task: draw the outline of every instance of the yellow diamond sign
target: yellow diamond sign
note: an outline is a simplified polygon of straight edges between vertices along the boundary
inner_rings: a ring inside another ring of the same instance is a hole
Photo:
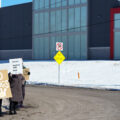
[[[58,64],[60,64],[65,60],[65,56],[59,51],[54,57],[54,58]]]

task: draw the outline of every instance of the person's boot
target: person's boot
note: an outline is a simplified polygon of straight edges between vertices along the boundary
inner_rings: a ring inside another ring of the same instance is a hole
[[[1,111],[0,116],[1,118],[3,115]]]
[[[0,117],[2,117],[3,116],[1,108],[0,109]]]
[[[16,110],[14,110],[14,114],[17,114]]]
[[[13,115],[12,111],[9,111],[9,115]]]

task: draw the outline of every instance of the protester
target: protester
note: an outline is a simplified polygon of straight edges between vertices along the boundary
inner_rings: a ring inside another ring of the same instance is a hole
[[[2,105],[2,99],[0,99],[0,118],[2,115],[2,107],[1,109]]]
[[[23,107],[23,101],[25,97],[25,91],[26,81],[23,75],[21,73],[19,76],[19,80],[20,79],[24,80],[22,82],[22,89],[21,87],[22,91],[22,94],[23,100],[19,102],[19,106],[22,107]]]
[[[9,79],[12,95],[13,97],[9,99],[10,101],[10,109],[9,114],[12,115],[13,114],[17,114],[16,109],[16,107],[18,103],[19,102],[23,101],[22,88],[22,82],[24,81],[24,77],[20,74],[19,75],[15,74],[13,76],[10,72],[9,75]]]
[[[24,101],[25,95],[25,90],[26,82],[25,77],[22,83],[22,91],[23,99]],[[21,107],[25,107],[23,105],[23,101],[22,101],[21,101],[19,106]],[[30,75],[30,72],[28,70],[27,75]],[[26,68],[23,64],[23,69],[27,69]]]

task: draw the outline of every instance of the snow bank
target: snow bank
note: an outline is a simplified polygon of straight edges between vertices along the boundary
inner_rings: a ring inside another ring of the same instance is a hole
[[[103,88],[116,89],[120,89],[120,61],[64,61],[60,66],[60,84],[58,81],[58,65],[56,62],[46,61],[38,61],[34,62],[30,61],[31,62],[24,62],[25,66],[29,68],[31,72],[30,79],[28,82],[30,84],[39,84],[43,83],[57,85],[72,86],[79,87],[96,88],[100,89]],[[9,71],[9,64],[7,63],[3,64],[0,64],[0,69],[8,69]],[[78,71],[80,74],[80,79],[78,79]]]

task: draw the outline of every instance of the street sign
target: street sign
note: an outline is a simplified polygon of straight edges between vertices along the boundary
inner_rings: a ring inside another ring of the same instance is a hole
[[[54,58],[58,64],[60,64],[65,60],[65,56],[59,51],[54,57]]]
[[[63,42],[56,42],[56,51],[63,51]]]

